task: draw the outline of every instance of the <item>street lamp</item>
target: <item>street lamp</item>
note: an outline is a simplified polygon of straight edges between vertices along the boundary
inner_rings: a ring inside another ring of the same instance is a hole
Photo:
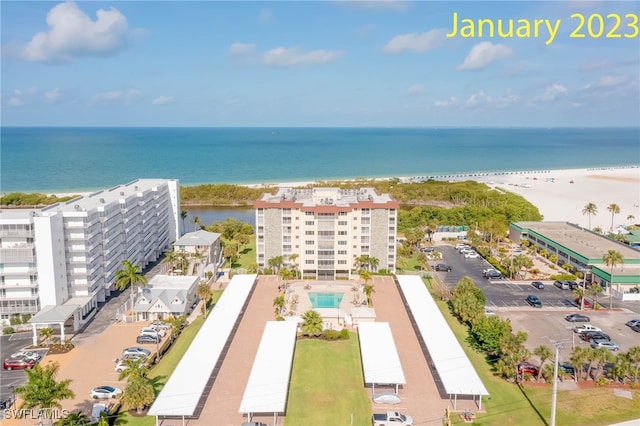
[[[12,395],[12,403],[11,405],[13,408],[17,408],[17,405],[14,406],[15,403],[16,405],[15,388],[16,387],[12,385],[8,387],[10,388]]]

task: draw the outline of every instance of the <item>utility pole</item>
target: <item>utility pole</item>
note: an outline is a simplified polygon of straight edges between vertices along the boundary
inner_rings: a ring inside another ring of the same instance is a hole
[[[550,426],[555,426],[557,394],[558,370],[559,353],[559,349],[561,345],[558,341],[555,344],[555,359],[554,366],[553,383],[552,398],[551,411]]]

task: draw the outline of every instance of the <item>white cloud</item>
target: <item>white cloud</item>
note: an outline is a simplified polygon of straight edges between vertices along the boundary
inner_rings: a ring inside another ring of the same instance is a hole
[[[499,98],[495,100],[495,105],[500,108],[504,108],[517,101],[520,99],[518,96],[511,94],[510,95],[506,95]]]
[[[54,102],[59,99],[62,94],[62,92],[57,88],[51,90],[44,93],[45,101],[45,102],[50,103]]]
[[[150,102],[154,105],[163,105],[171,103],[175,100],[173,96],[159,96],[154,99]]]
[[[236,42],[231,45],[228,51],[228,55],[233,56],[237,56],[248,55],[254,53],[256,49],[256,44]]]
[[[463,62],[458,68],[460,70],[472,70],[483,69],[491,63],[495,61],[507,58],[512,57],[514,52],[511,48],[501,44],[493,44],[490,42],[481,42],[473,47]]]
[[[138,89],[129,89],[125,90],[117,90],[105,92],[98,93],[91,98],[90,103],[91,105],[105,103],[117,102],[130,103],[136,100],[140,97],[141,93]]]
[[[68,62],[78,57],[89,56],[106,56],[116,52],[125,45],[128,29],[127,19],[116,9],[112,7],[108,10],[100,9],[96,12],[97,19],[95,21],[77,7],[74,2],[65,2],[55,6],[48,12],[46,20],[50,30],[36,33],[27,44],[19,47],[19,57],[25,61],[42,62]]]
[[[456,105],[458,101],[457,101],[456,97],[452,96],[447,99],[443,100],[435,101],[434,104],[437,107],[447,107],[451,106]]]
[[[280,47],[270,50],[263,54],[262,59],[264,64],[276,66],[304,66],[324,64],[331,62],[342,56],[342,52],[323,50],[316,50],[305,52],[296,47],[292,48]]]
[[[591,89],[608,88],[618,86],[627,82],[628,78],[625,76],[621,76],[605,75],[601,76],[599,80],[593,83],[590,83],[584,86],[583,89]]]
[[[17,96],[12,96],[14,97],[10,97],[7,101],[7,105],[10,106],[14,107],[16,106],[20,106],[24,105],[24,100],[21,98]]]
[[[370,23],[356,29],[356,33],[357,35],[363,37],[368,35],[372,33],[376,29],[376,25],[371,23]]]
[[[477,106],[481,104],[488,104],[492,102],[493,101],[492,97],[486,94],[485,94],[483,90],[481,90],[477,93],[473,94],[469,97],[465,103],[467,107],[473,107]]]
[[[404,11],[408,9],[408,2],[401,0],[338,0],[338,3],[349,6],[355,8],[361,9],[378,10],[388,10],[400,12]]]
[[[6,105],[12,107],[25,105],[28,100],[32,100],[38,93],[38,89],[35,85],[30,88],[26,89],[12,89],[12,95],[5,102]]]
[[[423,94],[427,91],[425,86],[421,84],[411,85],[407,90],[407,92],[412,95],[418,95]]]
[[[419,52],[425,52],[439,47],[443,45],[446,39],[446,31],[442,29],[434,29],[421,34],[417,33],[413,33],[398,35],[394,37],[384,46],[383,51],[387,53],[398,53],[406,51]]]
[[[534,100],[538,101],[549,102],[554,101],[558,99],[563,95],[567,94],[568,90],[562,85],[557,83],[549,86],[545,89],[544,93],[534,98]]]
[[[259,22],[263,23],[267,23],[271,21],[273,18],[273,13],[268,9],[262,9],[259,14],[258,17]]]

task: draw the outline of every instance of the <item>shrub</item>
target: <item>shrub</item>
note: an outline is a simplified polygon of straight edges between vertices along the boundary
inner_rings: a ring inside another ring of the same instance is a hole
[[[346,340],[349,339],[350,339],[350,335],[349,331],[345,328],[343,329],[342,329],[340,333],[341,333],[342,339]]]
[[[343,340],[351,338],[347,329],[344,329],[340,331],[329,329],[325,329],[322,334],[322,338],[325,340]]]
[[[604,377],[600,377],[595,381],[596,385],[601,386],[606,386],[608,384],[608,380]]]
[[[553,274],[555,275],[551,275],[550,279],[553,280],[574,280],[576,279],[575,275],[571,274]]]
[[[15,329],[13,327],[9,326],[3,328],[3,334],[6,335],[13,334],[15,333]]]

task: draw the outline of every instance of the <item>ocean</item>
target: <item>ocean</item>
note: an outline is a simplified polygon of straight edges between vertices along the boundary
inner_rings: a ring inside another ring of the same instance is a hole
[[[547,129],[521,128],[159,128],[26,128],[2,127],[0,147],[0,192],[5,193],[17,191],[32,192],[84,192],[109,187],[139,178],[178,178],[183,186],[205,183],[268,183],[342,179],[363,177],[426,176],[459,173],[603,167],[640,164],[640,128],[569,128]]]

